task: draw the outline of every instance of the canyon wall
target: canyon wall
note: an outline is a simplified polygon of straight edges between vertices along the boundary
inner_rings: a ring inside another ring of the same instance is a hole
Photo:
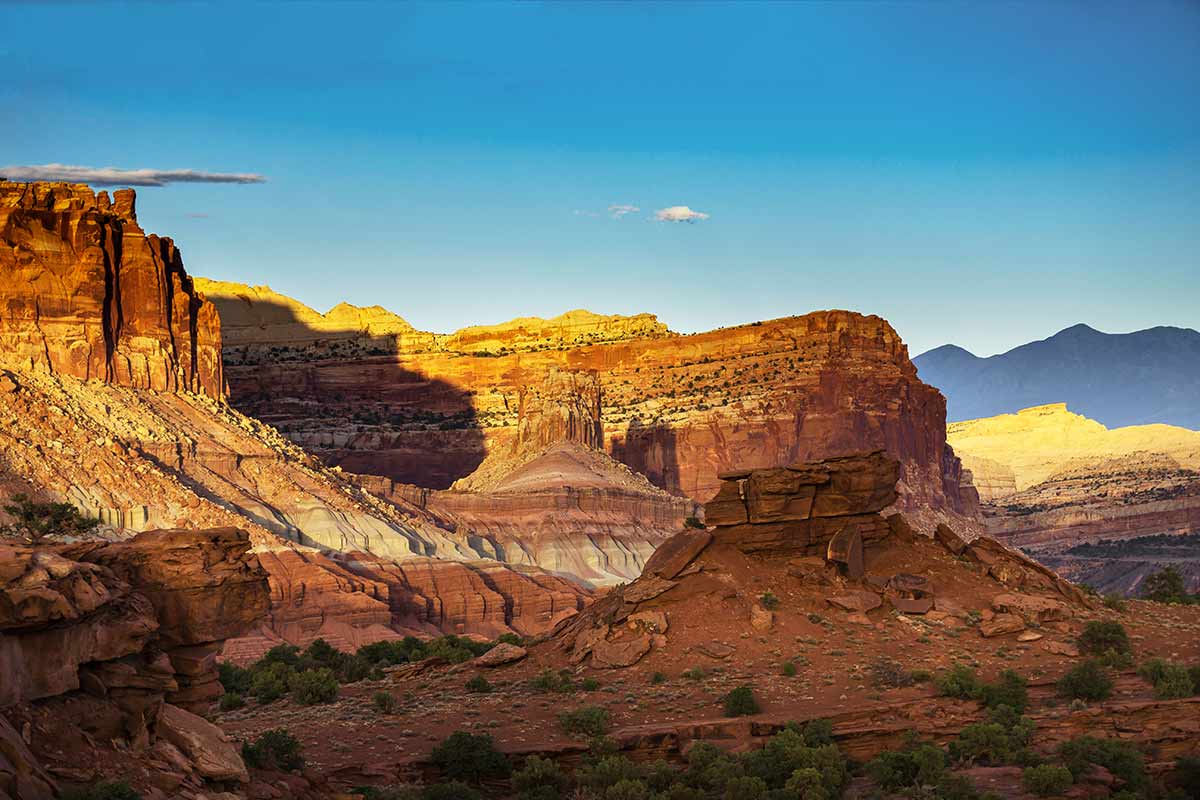
[[[205,301],[183,269],[180,253],[170,239],[144,233],[137,223],[133,190],[117,190],[111,199],[106,192],[95,193],[83,184],[0,182],[0,294],[0,349],[10,361],[68,376],[154,390],[187,390],[218,398],[223,396],[220,324],[215,306]]]
[[[938,391],[920,381],[900,338],[885,320],[846,311],[828,311],[684,336],[614,317],[593,342],[574,335],[558,339],[531,335],[528,319],[488,328],[487,350],[474,350],[476,339],[455,334],[420,340],[400,336],[383,349],[333,348],[331,343],[286,345],[291,330],[271,323],[272,303],[257,303],[252,295],[232,293],[214,298],[222,310],[234,307],[257,339],[271,338],[274,354],[234,328],[227,328],[227,370],[233,403],[246,412],[272,423],[293,440],[348,470],[441,490],[474,472],[491,452],[511,446],[516,432],[522,389],[554,367],[566,371],[595,371],[605,394],[602,420],[606,451],[665,490],[703,503],[716,492],[719,472],[737,466],[768,466],[866,449],[884,448],[902,462],[900,504],[972,515],[976,500],[944,438],[945,403]]]
[[[1017,413],[950,424],[947,437],[970,471],[985,502],[983,524],[989,534],[1028,551],[1064,574],[1102,590],[1136,594],[1146,576],[1166,565],[1174,565],[1187,576],[1193,591],[1200,588],[1200,551],[1195,534],[1200,534],[1200,432],[1160,423],[1111,429],[1067,409],[1062,403],[1027,408]]]

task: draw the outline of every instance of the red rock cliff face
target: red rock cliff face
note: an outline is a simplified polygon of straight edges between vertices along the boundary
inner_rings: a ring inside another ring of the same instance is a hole
[[[719,472],[736,467],[766,467],[869,449],[884,449],[901,461],[900,503],[907,507],[922,506],[974,514],[977,501],[945,439],[945,400],[936,389],[921,382],[898,335],[884,319],[845,311],[826,311],[688,336],[670,335],[522,350],[518,344],[487,353],[448,350],[449,344],[409,349],[401,342],[392,356],[338,356],[325,351],[293,352],[294,363],[270,365],[245,350],[227,368],[235,405],[280,427],[289,437],[348,469],[439,489],[472,472],[487,454],[509,445],[517,437],[520,388],[550,368],[595,371],[604,390],[603,429],[607,452],[669,491],[703,502],[717,492]]]
[[[223,395],[220,325],[216,308],[195,290],[171,239],[145,234],[137,223],[133,190],[117,190],[112,197],[79,184],[0,182],[0,343],[0,353],[14,363],[80,378],[161,391],[188,390],[220,399]]]

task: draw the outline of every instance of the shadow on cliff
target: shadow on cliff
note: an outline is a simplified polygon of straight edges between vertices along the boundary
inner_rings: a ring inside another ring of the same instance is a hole
[[[623,434],[613,437],[611,444],[611,456],[632,469],[643,474],[655,485],[675,495],[686,496],[682,489],[679,460],[677,450],[677,432],[661,419],[645,420],[635,415],[629,422]]]
[[[442,489],[476,470],[486,454],[485,435],[477,419],[470,393],[448,382],[428,376],[399,362],[400,344],[393,336],[366,337],[353,330],[337,331],[316,330],[297,318],[291,307],[257,300],[252,310],[257,319],[268,321],[270,326],[287,326],[287,344],[233,344],[226,333],[223,356],[231,403],[242,412],[267,422],[332,464],[352,472],[377,475],[426,488]],[[226,298],[211,298],[224,319],[245,316],[240,300]]]

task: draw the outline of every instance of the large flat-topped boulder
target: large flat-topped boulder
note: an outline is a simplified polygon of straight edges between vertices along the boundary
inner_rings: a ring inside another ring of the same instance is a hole
[[[880,539],[888,535],[888,524],[878,513],[896,501],[895,487],[899,476],[899,463],[880,450],[813,462],[793,464],[784,467],[727,473],[714,499],[705,507],[706,521],[716,528],[714,538],[734,545],[745,552],[794,551],[826,555],[830,541],[838,536],[848,548],[850,541],[867,542]]]

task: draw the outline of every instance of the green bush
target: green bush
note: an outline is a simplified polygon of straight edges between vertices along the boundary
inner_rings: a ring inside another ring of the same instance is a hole
[[[63,800],[143,800],[142,795],[134,790],[127,782],[101,782],[85,789],[73,790],[62,793]]]
[[[1040,765],[1024,769],[1023,777],[1024,786],[1028,792],[1044,797],[1061,795],[1073,784],[1073,775],[1066,767],[1054,765]]]
[[[768,800],[768,787],[761,779],[750,776],[741,776],[732,778],[726,782],[722,800]]]
[[[887,689],[900,688],[912,685],[914,681],[908,670],[896,660],[887,658],[876,658],[869,667],[869,681],[874,688],[881,689]]]
[[[795,677],[797,674],[797,668],[794,662],[788,661],[783,664],[781,672],[784,677]]]
[[[762,607],[768,610],[775,610],[779,608],[781,604],[780,600],[772,591],[768,591],[761,595],[760,600]]]
[[[571,780],[554,761],[534,755],[526,759],[521,769],[512,773],[512,787],[517,791],[519,800],[559,800],[571,785]]]
[[[603,795],[603,800],[650,800],[650,790],[643,781],[626,779],[620,781],[606,789]]]
[[[1126,631],[1120,623],[1113,621],[1092,621],[1087,623],[1078,640],[1078,646],[1081,653],[1089,655],[1102,655],[1112,651],[1119,654],[1131,653],[1130,642]]]
[[[291,676],[288,683],[293,701],[303,705],[313,705],[333,702],[338,698],[339,690],[339,684],[332,670],[326,667],[322,667],[317,669],[296,673]]]
[[[1105,607],[1122,613],[1126,611],[1127,605],[1125,598],[1119,594],[1115,593],[1108,593],[1103,596],[1103,603]]]
[[[225,692],[229,692],[241,694],[249,694],[251,690],[252,675],[250,671],[228,662],[223,662],[218,665],[219,680]]]
[[[980,682],[974,671],[965,665],[955,665],[948,671],[938,676],[935,682],[939,695],[964,699],[973,699],[977,697],[979,690]]]
[[[650,678],[650,684],[658,685],[666,682],[668,678],[666,674],[660,671],[655,671]]]
[[[388,714],[394,713],[397,707],[397,700],[390,692],[381,690],[374,693],[372,697],[372,704],[377,711]]]
[[[591,677],[589,677],[584,679],[580,682],[579,687],[582,691],[589,692],[593,692],[599,690],[600,684],[598,680]]]
[[[929,670],[922,669],[911,670],[910,676],[915,683],[925,683],[931,681],[933,676]]]
[[[760,712],[760,708],[756,700],[751,686],[740,686],[730,691],[724,698],[724,709],[726,716],[731,717],[753,715]]]
[[[0,537],[18,538],[33,546],[41,545],[49,535],[79,535],[92,530],[99,525],[99,520],[83,516],[77,508],[69,503],[36,503],[24,494],[14,494],[11,503],[4,506],[4,510],[15,519],[12,523],[0,526]]]
[[[286,663],[264,659],[256,665],[252,672],[250,692],[260,704],[271,703],[287,694],[291,677],[296,674],[294,669]]]
[[[1129,788],[1138,789],[1146,782],[1144,755],[1133,744],[1123,741],[1084,736],[1063,743],[1059,748],[1059,755],[1076,780],[1089,773],[1093,765],[1102,766],[1119,779]]]
[[[884,751],[866,764],[866,771],[869,777],[885,791],[896,792],[911,787],[936,785],[945,773],[945,753],[939,748],[929,744],[913,744],[901,751]]]
[[[220,698],[218,703],[220,711],[229,711],[243,707],[245,703],[242,695],[235,692],[225,692]]]
[[[563,732],[573,735],[581,735],[593,738],[602,736],[608,732],[610,721],[609,711],[599,706],[588,706],[577,709],[560,713],[558,719]]]
[[[680,674],[685,678],[689,680],[699,681],[707,677],[707,672],[701,667],[692,667]]]
[[[461,731],[456,731],[434,749],[431,756],[433,762],[448,779],[476,784],[487,779],[508,777],[511,770],[509,763],[503,754],[496,750],[491,736],[487,734],[472,734]]]
[[[1113,682],[1104,666],[1097,659],[1089,659],[1073,668],[1058,681],[1058,689],[1061,694],[1069,698],[1089,701],[1104,700],[1112,694]]]
[[[556,673],[547,669],[530,680],[529,684],[532,689],[539,691],[565,693],[573,692],[575,688],[570,672],[564,669]]]
[[[242,743],[242,758],[248,766],[258,769],[273,769],[290,772],[302,770],[305,763],[301,753],[301,744],[286,729],[273,729],[264,732],[252,743]]]
[[[1156,684],[1164,678],[1170,662],[1158,657],[1154,657],[1146,660],[1138,667],[1137,674],[1152,685]]]
[[[1147,577],[1142,588],[1142,596],[1146,599],[1161,603],[1182,604],[1193,602],[1193,598],[1187,593],[1184,578],[1174,566],[1167,566],[1162,570]]]
[[[979,700],[986,706],[993,709],[1002,706],[1007,706],[1019,714],[1025,711],[1028,705],[1028,699],[1027,680],[1012,669],[1001,671],[998,681],[994,683],[984,683],[979,686],[977,694]]]
[[[1175,763],[1175,768],[1171,781],[1183,792],[1185,797],[1192,798],[1200,798],[1200,757],[1183,756],[1178,758]]]
[[[1026,762],[1032,758],[1027,749],[1035,727],[1031,721],[1020,716],[1008,706],[1000,706],[992,712],[986,722],[974,723],[963,728],[958,737],[949,744],[949,756],[957,762],[964,765],[978,764],[996,766],[1013,763]]]
[[[483,675],[475,675],[465,683],[465,688],[472,693],[488,693],[492,692],[494,687]]]
[[[1162,677],[1154,684],[1154,696],[1158,699],[1175,699],[1188,697],[1195,693],[1192,676],[1187,668],[1181,665],[1169,664],[1165,668]]]

